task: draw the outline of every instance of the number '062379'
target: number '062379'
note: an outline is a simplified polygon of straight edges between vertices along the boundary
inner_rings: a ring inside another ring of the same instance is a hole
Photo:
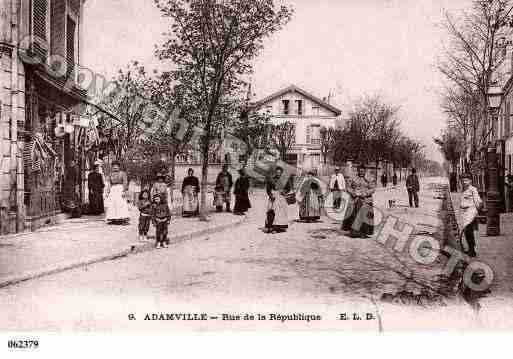
[[[39,346],[39,342],[36,340],[9,340],[8,343],[8,348],[13,349],[37,349]]]

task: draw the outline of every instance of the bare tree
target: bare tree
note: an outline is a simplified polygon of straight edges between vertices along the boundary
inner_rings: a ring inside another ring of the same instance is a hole
[[[287,157],[287,153],[291,150],[295,142],[295,125],[290,122],[285,122],[275,125],[270,125],[269,137],[272,145],[278,152],[282,161],[286,162]]]
[[[490,128],[487,124],[489,117],[488,95],[490,88],[496,80],[495,75],[499,67],[506,58],[505,39],[511,33],[510,24],[510,18],[513,7],[509,0],[473,0],[470,9],[456,16],[447,12],[443,24],[448,36],[442,55],[438,62],[438,68],[442,75],[447,79],[450,90],[445,93],[445,102],[442,107],[447,114],[461,126],[464,132],[469,132],[471,150],[473,154],[488,141]],[[462,111],[461,106],[468,107]],[[471,121],[470,125],[465,121]],[[467,117],[463,120],[462,115]]]
[[[243,78],[252,72],[252,61],[263,47],[263,40],[280,30],[291,18],[292,10],[284,6],[277,8],[272,0],[154,0],[163,16],[171,20],[170,30],[164,43],[159,47],[157,54],[161,60],[172,60],[175,68],[169,72],[169,76],[176,82],[178,91],[185,100],[192,104],[191,109],[195,113],[192,117],[202,128],[201,152],[203,158],[201,188],[201,219],[206,220],[206,201],[209,153],[211,140],[219,136],[215,131],[224,126],[224,113],[221,109],[223,102],[228,103],[233,98],[243,98],[242,88],[245,84]]]

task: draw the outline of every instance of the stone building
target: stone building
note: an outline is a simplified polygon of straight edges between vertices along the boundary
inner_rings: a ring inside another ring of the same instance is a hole
[[[57,214],[74,202],[83,199],[83,186],[88,136],[88,120],[80,116],[82,106],[87,101],[87,92],[76,86],[76,70],[81,59],[81,41],[83,26],[83,10],[84,0],[0,0],[0,162],[0,197],[1,209],[0,232],[4,234],[34,229],[54,221]]]
[[[287,155],[287,162],[295,167],[299,167],[305,169],[317,169],[322,166],[321,143],[320,129],[323,127],[337,127],[342,125],[341,115],[342,111],[323,100],[300,88],[295,85],[290,85],[254,103],[254,110],[270,114],[272,123],[277,124],[287,121],[293,123],[295,127],[295,142],[292,148]]]

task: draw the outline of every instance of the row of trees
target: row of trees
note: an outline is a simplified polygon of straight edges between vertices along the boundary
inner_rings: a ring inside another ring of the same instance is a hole
[[[465,170],[470,171],[480,161],[479,156],[482,149],[492,140],[494,128],[490,115],[489,96],[491,87],[499,85],[504,81],[501,66],[506,65],[508,40],[511,36],[513,2],[509,0],[473,0],[469,8],[463,11],[455,13],[446,12],[443,24],[447,37],[437,66],[445,81],[441,94],[441,107],[447,118],[447,126],[435,141],[448,162],[455,165],[464,154],[470,154],[470,160]]]
[[[157,46],[155,56],[165,64],[169,64],[170,70],[148,74],[142,65],[133,62],[126,70],[119,71],[117,82],[124,90],[121,95],[106,96],[100,104],[107,114],[101,124],[117,141],[116,156],[128,162],[137,157],[151,157],[166,151],[171,159],[194,144],[192,140],[197,133],[197,128],[201,128],[201,136],[197,137],[202,159],[201,187],[201,218],[205,219],[208,168],[210,153],[219,146],[225,130],[235,121],[242,122],[240,114],[245,107],[246,78],[251,74],[253,61],[263,47],[264,40],[281,29],[292,17],[292,8],[285,6],[278,6],[271,0],[155,0],[155,4],[164,18],[169,20],[169,30],[164,41]],[[148,128],[145,122],[146,106],[157,106],[165,115],[164,119],[160,118]],[[178,140],[175,135],[181,126],[172,120],[178,116],[188,123],[186,134]],[[250,134],[245,137],[248,143],[252,143],[254,137]],[[258,126],[252,129],[258,132]]]
[[[356,102],[349,114],[348,119],[341,128],[321,128],[321,151],[324,163],[328,161],[340,164],[349,160],[361,163],[392,164],[393,168],[404,168],[412,166],[425,167],[427,161],[424,156],[423,151],[424,146],[419,142],[403,134],[400,127],[401,123],[397,115],[400,108],[385,102],[378,96],[366,96]]]

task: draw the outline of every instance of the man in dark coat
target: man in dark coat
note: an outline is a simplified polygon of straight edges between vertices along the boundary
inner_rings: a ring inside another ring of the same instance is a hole
[[[89,208],[90,214],[95,215],[99,215],[104,213],[104,205],[103,192],[105,187],[102,176],[99,172],[99,166],[94,164],[93,170],[88,176],[89,202]]]
[[[230,204],[231,200],[231,189],[233,185],[233,180],[231,175],[228,170],[228,165],[224,164],[222,170],[217,177],[215,190],[216,194],[216,198],[215,202],[216,206],[216,209],[219,213],[223,208],[223,204],[226,204],[226,211],[231,212]]]
[[[419,181],[418,177],[416,173],[416,169],[412,167],[411,174],[407,177],[406,181],[406,185],[408,193],[409,199],[409,204],[412,208],[414,203],[417,209],[419,206],[419,200],[418,193],[420,189]]]

